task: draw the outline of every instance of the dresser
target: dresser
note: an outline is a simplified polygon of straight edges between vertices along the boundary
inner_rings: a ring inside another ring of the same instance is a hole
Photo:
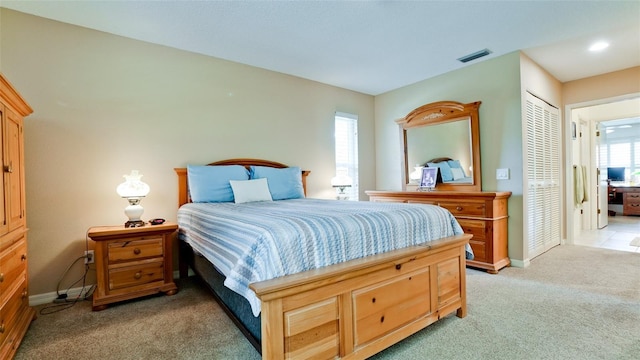
[[[32,113],[32,109],[15,90],[4,76],[0,73],[0,119],[2,130],[0,134],[0,151],[3,171],[1,191],[2,196],[0,210],[1,219],[0,224],[0,359],[9,359],[13,357],[35,315],[35,311],[29,306],[28,289],[28,256],[25,199],[25,187],[23,133],[23,118]]]
[[[474,260],[467,260],[467,266],[486,270],[490,273],[495,274],[501,269],[511,264],[508,255],[508,199],[512,192],[443,191],[420,192],[416,191],[365,191],[371,201],[384,202],[421,203],[436,205],[448,209],[459,222],[464,232],[473,235],[470,242],[474,255]]]
[[[640,186],[627,184],[619,184],[613,185],[614,184],[608,186],[609,196],[609,204],[622,204],[623,215],[640,215]]]
[[[97,311],[105,309],[111,303],[163,292],[167,295],[174,295],[178,290],[173,280],[172,261],[172,240],[179,225],[168,222],[160,225],[146,225],[141,227],[107,226],[89,228],[88,235],[95,243],[95,259],[97,284],[93,296],[93,310]]]

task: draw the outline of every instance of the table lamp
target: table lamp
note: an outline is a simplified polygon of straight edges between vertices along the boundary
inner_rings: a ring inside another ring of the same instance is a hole
[[[124,212],[129,219],[125,224],[125,227],[137,227],[144,226],[144,222],[140,218],[144,211],[143,207],[140,204],[141,199],[149,193],[150,189],[148,185],[140,180],[142,176],[137,170],[132,170],[129,175],[124,175],[125,181],[119,185],[116,190],[120,196],[127,199],[129,203]]]
[[[340,200],[345,199],[343,200],[348,200],[348,195],[344,192],[345,188],[353,186],[352,185],[352,179],[349,177],[345,175],[339,175],[337,176],[336,176],[331,179],[331,183],[332,187],[337,188],[339,192],[338,193],[337,199]]]

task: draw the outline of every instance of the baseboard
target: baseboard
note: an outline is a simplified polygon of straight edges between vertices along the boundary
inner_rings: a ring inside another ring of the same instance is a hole
[[[51,303],[58,297],[57,292],[51,292],[47,293],[34,295],[29,296],[29,302],[30,306],[36,306],[44,304]],[[75,299],[83,290],[82,286],[77,288],[73,288],[66,291],[67,299]],[[179,271],[173,271],[173,278],[175,279],[179,278]],[[189,267],[189,277],[194,275],[193,271]],[[95,284],[89,284],[84,288],[88,289]]]
[[[530,263],[529,259],[522,260],[510,259],[511,265],[511,266],[521,268],[529,267]]]
[[[52,303],[58,296],[56,292],[47,293],[34,295],[29,296],[29,306],[35,306],[50,303]],[[67,299],[71,300],[75,298],[80,295],[81,291],[84,291],[82,287],[77,287],[79,288],[74,288],[65,290],[67,295]],[[93,285],[87,285],[84,289],[88,289]]]

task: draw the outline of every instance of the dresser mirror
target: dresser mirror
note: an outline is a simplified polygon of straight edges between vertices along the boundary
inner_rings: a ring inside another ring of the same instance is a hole
[[[481,174],[479,124],[479,116],[478,109],[481,101],[465,104],[449,101],[443,101],[424,105],[412,111],[405,117],[396,121],[400,125],[401,139],[403,146],[403,159],[402,164],[403,190],[418,187],[412,179],[412,172],[419,173],[422,167],[439,167],[439,181],[436,185],[436,190],[460,191],[481,191]]]

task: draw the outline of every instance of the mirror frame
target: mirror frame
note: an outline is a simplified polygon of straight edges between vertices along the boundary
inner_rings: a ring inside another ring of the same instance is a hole
[[[409,168],[407,152],[407,130],[414,128],[435,125],[469,118],[470,122],[471,152],[473,171],[473,183],[456,183],[452,184],[444,183],[438,183],[435,190],[452,191],[482,191],[481,180],[480,134],[479,127],[479,111],[480,101],[466,104],[452,101],[441,101],[424,105],[415,109],[403,118],[395,121],[400,126],[401,142],[403,147],[402,156],[402,175],[403,191],[407,190],[409,174]]]

